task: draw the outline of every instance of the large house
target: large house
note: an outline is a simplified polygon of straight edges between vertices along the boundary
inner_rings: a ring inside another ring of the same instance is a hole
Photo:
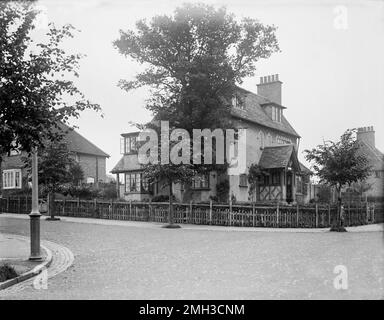
[[[106,181],[106,159],[110,156],[74,130],[69,130],[67,126],[63,125],[63,129],[68,132],[64,136],[62,141],[66,143],[75,160],[80,164],[84,174],[84,183],[92,183],[96,184]],[[26,187],[28,183],[27,174],[22,158],[26,156],[25,152],[12,151],[10,155],[2,157],[1,170],[0,195],[8,194]]]
[[[362,195],[368,198],[384,198],[384,155],[381,151],[376,148],[375,139],[375,132],[373,126],[370,127],[362,127],[357,129],[356,138],[360,145],[360,151],[368,158],[370,167],[372,168],[372,174],[364,181],[362,185],[355,186],[355,189],[361,189],[356,191],[360,191]]]
[[[232,100],[232,119],[236,129],[246,129],[246,169],[252,164],[259,164],[267,174],[260,179],[254,200],[265,202],[309,202],[308,185],[310,172],[297,158],[300,136],[290,124],[283,113],[286,107],[282,105],[281,96],[282,84],[277,75],[260,77],[260,82],[257,86],[257,94],[240,88]],[[141,172],[142,167],[138,161],[136,142],[139,132],[121,133],[121,149],[122,157],[111,172],[117,175],[117,181],[121,181],[118,190],[120,196],[128,200],[146,200],[156,195],[168,193],[168,189],[164,188],[161,181],[152,186],[148,185]],[[187,186],[178,184],[173,186],[174,194],[179,201],[189,201],[204,202],[216,197],[218,193],[218,187],[226,178],[229,182],[228,198],[241,202],[251,200],[247,175],[247,171],[241,174],[223,175],[213,171],[204,176],[195,176],[191,184]]]

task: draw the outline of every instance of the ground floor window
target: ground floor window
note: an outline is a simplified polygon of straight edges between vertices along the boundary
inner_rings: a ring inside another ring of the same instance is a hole
[[[144,178],[142,173],[138,172],[136,173],[126,173],[125,176],[125,191],[128,192],[145,192],[149,190],[149,186],[148,179]]]
[[[209,175],[208,173],[206,174],[196,174],[192,179],[192,189],[204,189],[209,188]]]
[[[2,178],[3,184],[3,189],[21,189],[22,179],[21,169],[11,169],[9,170],[5,170],[4,169]]]
[[[239,186],[242,187],[246,187],[248,186],[247,181],[247,175],[245,174],[241,174],[239,177]]]

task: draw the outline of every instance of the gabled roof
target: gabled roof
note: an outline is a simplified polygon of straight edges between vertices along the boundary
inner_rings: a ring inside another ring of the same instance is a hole
[[[111,173],[118,173],[122,172],[138,170],[142,169],[141,165],[138,161],[138,155],[136,154],[131,154],[127,155],[124,155],[119,161],[116,165],[111,171]]]
[[[264,148],[260,159],[259,164],[262,168],[268,169],[281,168],[286,168],[291,160],[292,159],[296,166],[300,171],[300,165],[295,150],[294,145],[290,144],[289,145],[271,146]]]
[[[74,130],[69,128],[66,124],[60,124],[61,130],[68,131],[63,137],[63,141],[67,143],[68,149],[73,152],[85,154],[93,155],[101,157],[110,157],[110,156],[84,137]]]
[[[284,132],[296,137],[300,137],[299,135],[293,128],[283,114],[281,123],[273,121],[268,115],[265,111],[261,104],[272,104],[274,103],[266,98],[249,91],[242,88],[238,88],[240,94],[244,96],[244,109],[232,108],[232,114],[233,116],[244,120],[249,121],[274,129]]]

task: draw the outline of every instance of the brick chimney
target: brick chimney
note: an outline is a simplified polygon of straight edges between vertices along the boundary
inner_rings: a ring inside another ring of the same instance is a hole
[[[357,133],[357,140],[359,141],[363,141],[368,144],[374,147],[375,145],[375,134],[374,127],[372,126],[368,127],[364,127],[358,128]]]
[[[281,105],[282,99],[281,95],[282,95],[281,89],[282,87],[282,83],[279,79],[279,74],[274,74],[276,75],[271,75],[260,77],[260,84],[257,84],[257,94],[262,96],[270,100],[271,101]]]

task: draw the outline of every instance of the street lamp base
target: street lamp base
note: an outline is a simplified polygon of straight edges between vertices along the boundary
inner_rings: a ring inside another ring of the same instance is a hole
[[[56,217],[48,217],[44,220],[49,221],[60,221],[60,218]]]
[[[45,259],[41,256],[30,256],[29,259],[31,261],[42,261]]]
[[[161,227],[163,228],[176,229],[181,228],[181,226],[176,224],[172,224],[174,223],[171,224],[167,224]]]

